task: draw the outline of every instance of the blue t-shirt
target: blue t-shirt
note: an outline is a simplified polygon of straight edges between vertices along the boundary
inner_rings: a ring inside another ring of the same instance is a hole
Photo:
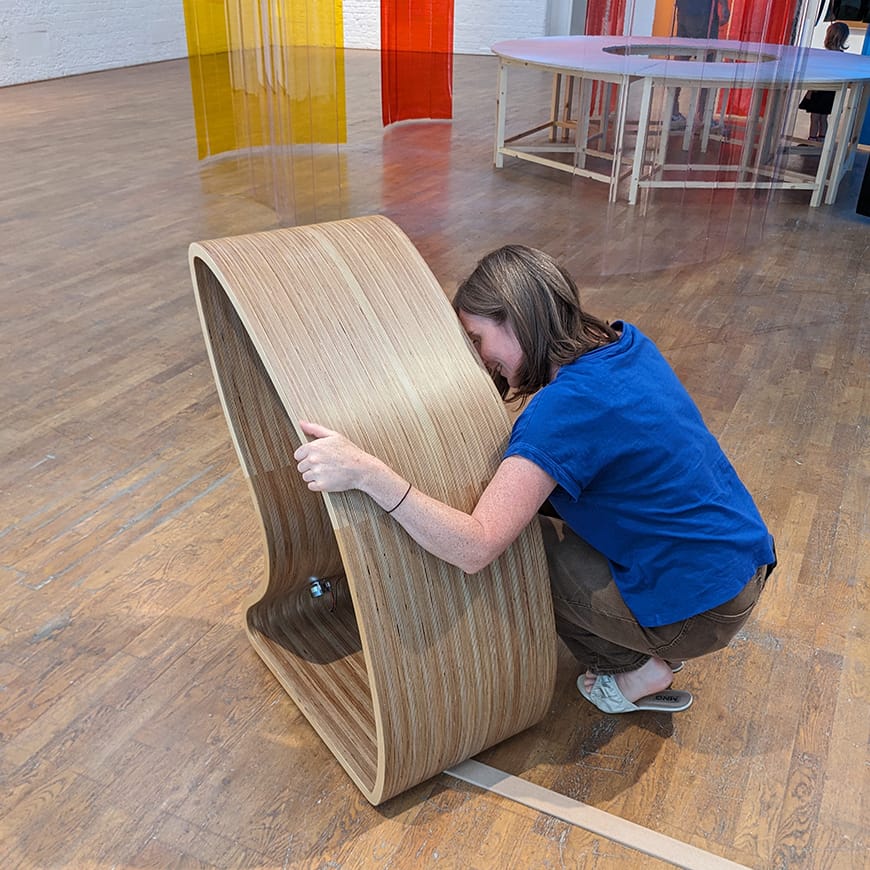
[[[614,578],[625,602],[642,626],[660,626],[688,618],[736,597],[758,567],[774,562],[772,540],[751,497],[701,417],[700,412],[654,343],[631,325],[614,323],[623,333],[616,342],[594,350],[558,370],[555,379],[536,394],[515,423],[505,456],[525,456],[558,482],[550,501],[563,520],[579,535],[608,559]]]

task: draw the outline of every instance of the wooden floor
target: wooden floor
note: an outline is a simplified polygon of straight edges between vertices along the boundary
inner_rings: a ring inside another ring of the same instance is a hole
[[[495,59],[457,57],[454,121],[380,127],[377,54],[348,51],[348,143],[198,162],[187,63],[176,61],[0,90],[0,355],[2,362],[0,517],[0,866],[6,868],[217,867],[662,868],[667,864],[442,774],[376,809],[368,805],[250,647],[243,632],[243,603],[264,575],[260,532],[218,402],[196,314],[185,253],[191,241],[337,217],[383,212],[405,228],[449,294],[482,254],[510,240],[542,247],[559,256],[579,279],[588,307],[608,318],[625,317],[654,338],[676,368],[755,496],[778,542],[781,563],[753,619],[727,651],[688,664],[674,684],[697,695],[688,713],[609,717],[595,711],[573,688],[578,669],[563,648],[551,712],[540,725],[481,755],[480,761],[751,868],[867,868],[870,651],[867,620],[870,510],[870,222],[853,212],[866,155],[842,186],[837,205],[810,210],[806,194],[662,190],[635,207],[606,204],[606,186],[516,161],[492,169]],[[334,169],[335,186],[311,195],[299,177],[323,160]],[[545,98],[550,83],[532,77],[528,105]]]

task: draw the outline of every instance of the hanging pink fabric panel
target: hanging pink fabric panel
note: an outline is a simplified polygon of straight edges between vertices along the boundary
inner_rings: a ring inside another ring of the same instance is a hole
[[[443,119],[452,117],[453,27],[454,17],[453,0],[381,0],[381,69],[382,115],[384,125],[403,120],[428,118]]]

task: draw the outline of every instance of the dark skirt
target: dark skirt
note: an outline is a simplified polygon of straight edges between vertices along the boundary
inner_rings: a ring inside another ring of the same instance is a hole
[[[835,93],[834,91],[818,91],[810,90],[804,96],[799,104],[799,108],[814,114],[829,115],[832,110]]]

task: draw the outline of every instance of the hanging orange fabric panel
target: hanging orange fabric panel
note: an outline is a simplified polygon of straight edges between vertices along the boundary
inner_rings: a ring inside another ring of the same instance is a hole
[[[454,17],[453,0],[381,0],[381,69],[382,115],[384,125],[403,120],[426,118],[444,119],[452,117],[453,29]]]

